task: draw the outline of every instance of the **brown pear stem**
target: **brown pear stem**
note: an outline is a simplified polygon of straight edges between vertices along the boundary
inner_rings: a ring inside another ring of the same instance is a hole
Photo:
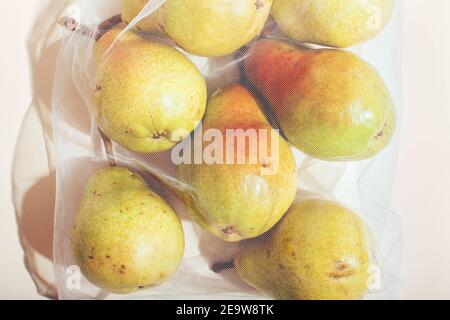
[[[81,24],[73,18],[69,17],[64,17],[58,22],[70,31],[86,36],[97,41],[107,32],[122,21],[121,15],[117,15],[108,19],[100,24],[97,28],[97,30],[93,30],[88,27]]]
[[[99,32],[103,32],[104,33],[115,27],[117,25],[122,22],[122,18],[120,14],[115,16],[114,16],[101,23],[98,27]]]
[[[98,130],[101,136],[106,153],[109,163],[110,166],[113,167],[117,167],[118,165],[116,160],[112,142],[110,138],[106,136],[100,128],[98,128]]]
[[[229,260],[231,261],[226,261],[218,262],[212,265],[211,270],[216,273],[220,273],[226,270],[235,268],[235,265],[234,260]]]

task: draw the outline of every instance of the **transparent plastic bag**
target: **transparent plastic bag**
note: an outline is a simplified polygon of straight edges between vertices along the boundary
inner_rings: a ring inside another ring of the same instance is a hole
[[[40,37],[57,37],[63,39],[57,64],[52,107],[54,148],[57,177],[57,189],[54,243],[54,264],[58,294],[61,299],[124,299],[200,299],[204,298],[225,299],[258,299],[266,297],[243,282],[233,268],[217,274],[212,269],[213,264],[231,260],[239,250],[242,243],[227,243],[205,231],[194,222],[179,194],[189,188],[179,178],[171,157],[171,150],[148,154],[137,154],[113,142],[114,160],[121,166],[132,168],[144,176],[153,190],[163,196],[181,217],[185,234],[185,256],[179,269],[170,280],[159,286],[124,296],[112,294],[97,287],[83,277],[75,261],[72,250],[72,230],[86,184],[96,169],[108,167],[111,156],[97,127],[93,94],[96,90],[94,52],[95,40],[89,32],[93,31],[103,22],[120,13],[120,0],[103,0],[90,1],[74,0],[57,5],[50,3],[51,12],[61,23],[45,27],[47,32]],[[398,128],[395,136],[387,148],[375,157],[365,161],[333,162],[321,161],[308,156],[292,147],[298,169],[297,181],[298,193],[297,198],[304,199],[310,197],[334,200],[358,213],[371,230],[376,241],[377,270],[373,274],[379,278],[377,287],[370,291],[366,299],[393,298],[400,280],[400,224],[396,216],[389,208],[398,144]],[[385,30],[373,40],[349,49],[372,64],[382,76],[390,90],[399,121],[402,113],[401,82],[402,19],[405,10],[403,1],[395,1],[394,15]],[[205,58],[183,52],[197,67],[206,79],[209,97],[219,89],[241,81],[241,64],[247,58],[245,50],[240,50],[230,55],[217,58]],[[156,11],[164,1],[152,1],[130,24],[126,31]],[[263,32],[263,37],[287,40],[270,17]],[[175,43],[164,35],[153,35],[150,39],[176,47]],[[68,31],[66,27],[73,27],[75,32]]]

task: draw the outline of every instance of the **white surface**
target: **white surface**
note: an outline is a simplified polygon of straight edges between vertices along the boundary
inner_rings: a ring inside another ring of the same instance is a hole
[[[403,279],[402,298],[450,298],[450,168],[450,30],[450,23],[447,16],[450,11],[450,0],[408,0],[409,8],[404,64],[405,111],[401,136],[401,145],[393,204],[394,210],[399,213],[403,221],[404,237]]]
[[[450,8],[448,0],[409,0],[406,35],[405,60],[405,111],[401,136],[402,140],[393,203],[394,210],[401,216],[404,226],[404,246],[402,298],[450,298],[450,250],[448,246],[450,239],[450,171],[447,167],[450,162],[450,80],[446,79],[450,69],[450,63],[444,59],[450,56],[450,43],[444,45],[442,41],[450,38],[450,24],[446,23],[446,14]],[[39,298],[35,291],[34,286],[24,267],[11,198],[11,185],[10,181],[12,158],[20,126],[30,100],[29,74],[25,40],[33,12],[33,2],[22,0],[0,2],[0,8],[4,15],[0,27],[2,41],[0,91],[3,99],[0,111],[0,142],[2,153],[0,159],[0,210],[1,214],[0,233],[0,298]],[[36,206],[40,206],[39,199],[35,199]],[[35,165],[34,159],[29,159],[31,165]]]

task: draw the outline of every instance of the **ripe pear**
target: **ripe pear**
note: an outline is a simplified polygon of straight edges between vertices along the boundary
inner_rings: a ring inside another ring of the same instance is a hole
[[[339,48],[346,48],[370,40],[383,30],[392,16],[394,4],[394,0],[367,0],[363,1],[359,0],[316,0],[312,1],[308,0],[274,0],[272,11],[272,15],[284,33],[293,39],[303,42],[310,43]]]
[[[94,94],[98,125],[109,138],[132,151],[142,153],[150,153],[164,151],[172,148],[192,131],[202,119],[205,111],[207,95],[206,81],[194,64],[181,53],[175,49],[163,44],[150,41],[130,31],[120,36],[122,29],[114,29],[107,33],[97,42],[96,51],[97,68],[96,73],[96,84],[97,88]]]
[[[361,299],[368,290],[370,280],[369,267],[372,262],[372,245],[370,236],[362,220],[355,214],[335,202],[320,200],[304,200],[294,204],[284,218],[271,232],[261,239],[257,239],[244,248],[235,259],[235,265],[242,279],[251,285],[274,298],[288,300],[346,300]]]
[[[161,9],[157,11],[156,16],[143,21],[143,24],[139,25],[140,29],[146,32],[153,32],[155,20],[164,31],[182,48],[188,52],[195,55],[212,57],[228,55],[241,48],[261,33],[270,13],[273,0],[167,0]],[[145,5],[148,1],[128,0],[126,8],[125,21],[130,21]]]
[[[283,216],[293,202],[296,192],[296,165],[292,150],[278,132],[272,129],[255,98],[247,89],[240,85],[232,85],[219,91],[210,99],[204,121],[203,130],[206,136],[210,130],[215,130],[224,140],[216,149],[214,154],[223,153],[220,161],[198,164],[181,164],[178,168],[180,180],[188,187],[183,198],[193,218],[207,231],[228,242],[234,242],[259,236],[273,227]],[[201,151],[205,152],[210,147],[205,145]],[[267,153],[257,151],[266,148]],[[230,132],[236,136],[228,137]],[[248,135],[252,130],[255,135]],[[267,140],[263,137],[267,133]]]
[[[274,40],[266,40],[257,43],[251,50],[245,64],[245,72],[248,79],[270,103],[274,114],[281,128],[288,139],[293,145],[305,153],[315,158],[331,161],[360,160],[371,158],[381,151],[390,142],[395,130],[396,120],[395,109],[389,92],[382,78],[372,66],[354,54],[346,51],[328,49],[324,50],[301,49],[287,43]]]
[[[139,175],[124,168],[109,168],[100,170],[92,176],[86,188],[74,227],[72,239],[73,251],[75,259],[87,279],[99,287],[114,293],[128,293],[160,284],[168,279],[177,269],[182,259],[184,251],[184,235],[180,219],[166,202],[150,189],[143,179]]]

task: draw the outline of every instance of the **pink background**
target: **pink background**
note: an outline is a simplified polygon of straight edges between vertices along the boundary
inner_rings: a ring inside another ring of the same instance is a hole
[[[450,81],[447,77],[450,73],[450,24],[447,16],[450,11],[450,2],[446,0],[408,0],[404,54],[404,111],[402,124],[400,152],[392,203],[393,210],[402,218],[404,239],[402,274],[402,284],[399,297],[406,299],[450,299],[450,171],[448,167],[450,163]],[[25,114],[31,99],[31,89],[25,39],[33,16],[34,3],[28,0],[0,1],[0,10],[3,14],[0,27],[2,46],[0,65],[1,74],[0,79],[1,104],[0,111],[0,258],[0,298],[20,298],[39,299],[32,281],[26,270],[18,237],[11,192],[11,170],[16,140]],[[36,207],[43,208],[42,199],[36,198]]]

